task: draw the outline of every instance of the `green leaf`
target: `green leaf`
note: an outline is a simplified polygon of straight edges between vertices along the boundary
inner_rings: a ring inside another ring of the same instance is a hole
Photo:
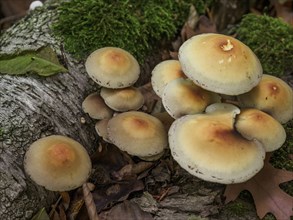
[[[38,213],[35,214],[31,220],[50,220],[50,219],[45,209],[46,208],[43,208],[39,210]]]
[[[53,50],[49,47],[44,47],[36,51],[25,51],[20,54],[8,55],[0,55],[0,73],[5,74],[17,75],[21,75],[29,73],[35,73],[42,76],[48,76],[63,72],[67,72],[67,69],[62,66],[59,62],[57,56]]]

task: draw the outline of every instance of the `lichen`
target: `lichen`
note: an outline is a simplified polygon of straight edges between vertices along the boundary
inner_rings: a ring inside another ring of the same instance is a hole
[[[236,31],[238,40],[240,40],[252,49],[256,54],[260,60],[263,67],[265,73],[281,77],[286,71],[293,71],[293,27],[278,18],[274,18],[266,15],[261,16],[253,14],[246,14],[243,18],[239,26]]]
[[[73,0],[61,4],[58,11],[59,15],[57,21],[53,26],[53,30],[56,35],[62,38],[66,50],[78,59],[83,59],[91,52],[99,48],[107,46],[113,46],[123,48],[131,53],[141,62],[156,47],[161,43],[174,37],[187,18],[190,6],[194,3],[201,13],[205,10],[206,4],[210,4],[211,0],[204,1],[186,0],[181,0],[177,1],[171,0],[160,1],[152,0],[143,0],[139,1],[131,0],[117,0],[113,1],[99,0],[95,1],[89,0]]]

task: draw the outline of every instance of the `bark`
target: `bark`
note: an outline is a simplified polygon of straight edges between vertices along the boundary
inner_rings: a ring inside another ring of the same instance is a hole
[[[35,75],[18,76],[0,75],[0,94],[1,98],[0,107],[0,127],[1,131],[0,138],[0,218],[5,220],[16,219],[31,219],[34,213],[43,207],[47,207],[51,205],[56,197],[56,194],[48,191],[30,181],[23,171],[23,158],[24,154],[31,143],[41,137],[53,134],[60,134],[69,136],[80,142],[89,152],[93,151],[96,145],[95,142],[96,136],[94,130],[94,123],[81,111],[81,104],[86,95],[92,90],[97,89],[86,74],[82,63],[76,63],[69,55],[65,54],[64,57],[69,72],[60,74],[50,77],[39,77]],[[18,50],[35,49],[45,45],[51,45],[60,55],[60,43],[51,35],[49,26],[56,15],[56,11],[53,6],[49,6],[46,12],[40,11],[36,11],[31,13],[23,20],[8,30],[1,36],[0,41],[1,53],[12,53]],[[86,123],[81,123],[81,117],[86,117]]]
[[[69,73],[62,73],[49,77],[41,77],[30,74],[23,76],[0,75],[0,193],[0,219],[30,219],[41,208],[50,206],[55,200],[57,195],[35,184],[25,175],[23,167],[23,157],[30,144],[41,137],[56,134],[66,135],[80,142],[91,154],[97,145],[98,138],[94,128],[95,123],[81,110],[81,104],[85,97],[99,87],[90,79],[85,71],[83,62],[79,62],[63,51],[62,43],[52,35],[50,27],[52,23],[57,17],[57,0],[53,1],[48,0],[44,10],[39,9],[27,14],[27,16],[0,36],[0,53],[9,54],[25,50],[35,50],[48,45],[52,47],[63,61]],[[161,54],[157,54],[148,59],[142,68],[142,74],[136,85],[141,85],[149,80],[151,70],[161,59]],[[80,122],[82,117],[86,119],[85,123]]]

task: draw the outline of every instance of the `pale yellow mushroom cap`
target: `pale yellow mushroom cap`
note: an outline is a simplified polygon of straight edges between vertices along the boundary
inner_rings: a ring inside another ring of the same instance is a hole
[[[262,67],[260,62],[251,49],[237,39],[229,36],[218,34],[203,34],[197,35],[184,42],[182,46],[179,49],[179,59],[184,73],[198,85],[207,90],[228,95],[238,95],[249,91],[259,83],[262,75]]]
[[[101,86],[109,88],[123,88],[128,87],[132,85],[136,82],[139,77],[140,71],[140,67],[136,59],[128,52],[120,48],[114,47],[105,47],[97,50],[90,54],[85,63],[85,67],[87,72],[92,79]]]
[[[25,155],[24,164],[24,169],[33,181],[51,191],[68,191],[76,188],[82,185],[87,179],[91,171],[91,160],[85,148],[76,141],[68,137],[59,135],[53,135],[51,136],[45,137],[38,140],[31,144]]]
[[[87,96],[83,102],[82,103],[82,108],[85,113],[88,113],[91,118],[96,119],[102,119],[111,118],[113,114],[113,110],[108,107],[105,103],[104,101],[98,93],[94,92]]]
[[[138,89],[134,87],[128,87],[126,88],[120,89],[116,89],[102,88],[100,94],[101,96],[104,100],[107,105],[112,109],[116,111],[122,112],[132,110],[137,110],[143,106],[144,102],[144,97],[139,89]]]
[[[261,81],[257,86],[247,93],[238,96],[238,99],[241,106],[244,107],[256,108],[267,113],[271,115],[282,124],[287,122],[293,118],[293,93],[292,89],[286,82],[279,78],[271,75],[264,74]]]
[[[284,128],[278,121],[268,114],[257,109],[253,109],[242,109],[236,120],[235,125],[236,130],[243,136],[248,139],[256,139],[262,143],[264,148],[265,148],[266,152],[270,152],[275,150],[281,147],[284,143],[286,139],[286,133]]]
[[[182,78],[178,78],[173,80],[167,84],[163,92],[162,99],[163,104],[167,112],[174,118],[178,118],[184,115],[191,114],[202,113],[207,106],[215,102],[220,102],[222,97],[212,92],[205,90],[198,86],[194,84],[191,80]]]
[[[169,144],[172,155],[179,165],[193,175],[207,181],[216,182],[226,184],[245,182],[262,169],[264,163],[265,151],[260,142],[253,140],[247,140],[234,130],[233,125],[235,112],[227,113],[220,112],[201,114],[187,115],[175,120],[169,131]]]
[[[167,146],[167,133],[161,121],[153,116],[142,112],[134,111],[127,112],[121,113],[109,120],[108,125],[108,135],[111,142],[117,146],[120,150],[125,151],[131,155],[145,157],[153,156],[158,154],[162,152]]]
[[[151,81],[152,86],[155,93],[160,97],[162,97],[163,91],[165,87],[169,82],[173,80],[181,77],[186,78],[186,77],[182,70],[180,62],[177,60],[165,60],[156,65],[152,72]]]

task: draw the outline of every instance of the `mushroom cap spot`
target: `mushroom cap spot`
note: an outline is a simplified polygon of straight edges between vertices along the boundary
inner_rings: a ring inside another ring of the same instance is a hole
[[[186,78],[186,77],[182,70],[180,62],[177,60],[165,60],[156,65],[152,71],[151,82],[153,89],[158,96],[162,98],[163,91],[166,85],[171,81],[178,78]]]
[[[91,53],[88,57],[85,63],[85,67],[87,72],[92,79],[101,86],[109,88],[124,88],[132,85],[136,82],[139,77],[140,71],[140,67],[136,59],[128,52],[120,48],[114,47],[103,47]]]
[[[193,175],[207,181],[216,182],[225,184],[238,183],[246,181],[254,175],[263,167],[265,152],[261,144],[257,140],[250,141],[244,138],[233,129],[233,119],[231,113],[224,114],[220,113],[214,114],[205,114],[187,115],[175,120],[169,131],[169,143],[172,155],[179,165]]]
[[[200,87],[196,85],[189,79],[178,78],[168,83],[165,88],[162,97],[162,101],[165,108],[168,113],[174,118],[178,118],[184,115],[190,114],[194,114],[203,112],[208,105],[215,102],[220,102],[221,100],[220,96],[216,94],[209,91],[205,90]]]
[[[103,88],[102,87],[100,95],[104,100],[106,104],[107,105],[112,109],[116,111],[122,111],[137,110],[143,106],[144,102],[144,97],[139,89],[134,87],[126,87],[128,88],[119,89],[115,89]]]
[[[293,90],[286,82],[279,78],[271,75],[264,74],[259,84],[254,88],[250,91],[244,94],[242,94],[237,97],[241,106],[244,107],[255,108],[265,112],[271,115],[282,124],[287,122],[293,118]]]
[[[184,73],[198,85],[207,90],[228,95],[238,95],[249,91],[259,83],[262,75],[262,67],[260,62],[256,56],[251,50],[250,48],[235,38],[225,35],[208,33],[210,34],[203,34],[197,35],[184,42],[182,46],[179,49],[179,59]]]
[[[268,114],[257,109],[248,108],[250,109],[242,109],[240,114],[238,115],[235,123],[235,127],[238,132],[243,136],[248,139],[256,139],[261,142],[267,153],[275,150],[281,147],[284,143],[286,139],[286,133],[284,128],[278,121]]]
[[[91,118],[96,119],[102,119],[111,118],[113,114],[113,110],[108,107],[105,103],[104,101],[98,93],[94,92],[87,96],[85,99],[82,103],[82,108],[85,113],[88,113]]]
[[[87,179],[91,171],[91,160],[85,148],[79,143],[71,138],[59,135],[52,135],[40,139],[31,144],[25,155],[24,164],[24,169],[33,181],[51,191],[68,191],[76,188],[82,185]]]
[[[121,113],[109,120],[108,125],[108,135],[112,143],[116,145],[120,149],[129,153],[130,155],[141,156],[143,157],[156,155],[162,152],[167,146],[167,133],[161,121],[154,117],[148,114],[142,112],[132,111]]]

